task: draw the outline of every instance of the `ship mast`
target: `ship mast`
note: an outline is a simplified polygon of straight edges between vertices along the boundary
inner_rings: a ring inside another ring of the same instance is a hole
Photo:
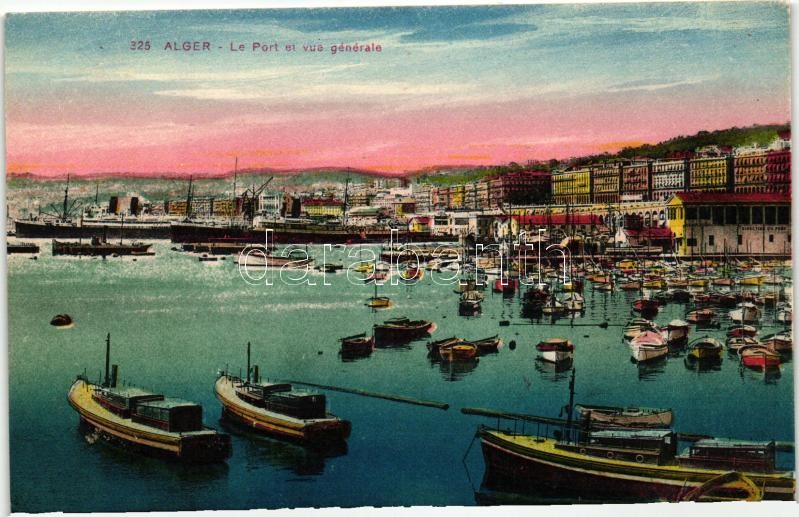
[[[66,221],[68,216],[68,208],[69,200],[68,196],[70,177],[68,173],[64,194],[63,206],[62,211],[62,220]]]
[[[567,408],[567,426],[568,437],[567,441],[571,442],[572,438],[573,404],[574,406],[574,396],[575,376],[576,368],[573,368],[571,378],[569,384],[569,402]]]
[[[234,166],[234,176],[232,196],[231,218],[231,222],[236,213],[236,203],[237,197],[236,199],[237,179],[237,170],[238,158],[236,155]]]
[[[186,208],[186,221],[190,220],[191,216],[192,194],[192,183],[193,177],[190,175],[187,195]]]
[[[348,173],[345,184],[344,200],[343,211],[343,215],[342,226],[346,226],[347,219],[348,205],[348,187],[350,178]]]

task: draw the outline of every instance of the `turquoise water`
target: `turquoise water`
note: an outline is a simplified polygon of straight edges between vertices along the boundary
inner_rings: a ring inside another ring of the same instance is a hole
[[[317,286],[247,285],[230,259],[214,265],[199,263],[196,256],[171,251],[169,242],[156,242],[156,256],[138,259],[66,259],[50,257],[48,241],[42,241],[43,253],[37,262],[15,255],[8,259],[11,477],[12,511],[127,511],[272,508],[304,506],[415,505],[473,505],[484,467],[476,444],[462,463],[478,424],[496,422],[459,413],[460,407],[475,406],[555,416],[568,399],[568,372],[557,372],[535,361],[535,344],[545,337],[562,336],[575,342],[576,400],[584,403],[670,407],[675,409],[677,430],[747,439],[793,440],[793,362],[785,363],[776,376],[740,369],[736,360],[725,355],[719,370],[689,369],[681,356],[650,366],[632,364],[621,335],[636,293],[586,291],[587,312],[574,320],[531,322],[520,317],[520,297],[506,298],[487,290],[481,317],[460,318],[453,286],[435,284],[429,272],[417,286],[383,286],[378,294],[391,296],[395,306],[375,313],[363,305],[374,287],[350,284],[343,273],[326,275],[331,286],[322,286],[322,274],[311,275]],[[236,371],[245,364],[246,342],[252,342],[253,363],[260,365],[263,377],[299,380],[389,393],[449,403],[447,411],[328,391],[331,412],[353,422],[347,453],[327,458],[299,447],[233,430],[233,456],[224,466],[184,466],[129,454],[99,443],[90,446],[78,431],[78,417],[66,401],[67,390],[79,372],[98,380],[104,359],[104,338],[111,332],[112,362],[120,365],[120,380],[203,404],[206,424],[219,428],[220,407],[212,392],[217,369]],[[436,340],[454,335],[476,339],[499,333],[507,345],[497,354],[483,357],[476,365],[451,369],[429,361],[423,340],[404,348],[377,349],[371,357],[344,363],[337,354],[339,337],[369,331],[372,324],[394,316],[432,319],[437,323]],[[671,303],[655,318],[660,324],[685,315],[687,306]],[[48,324],[53,315],[68,312],[75,319],[75,328],[58,330]],[[780,462],[792,467],[794,457],[781,455]],[[611,324],[606,330],[596,325],[607,318]],[[765,322],[771,324],[773,313],[767,310]],[[708,333],[722,337],[724,329]]]

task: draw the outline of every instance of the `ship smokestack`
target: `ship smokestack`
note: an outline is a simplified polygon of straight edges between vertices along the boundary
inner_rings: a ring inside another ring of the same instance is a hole
[[[251,345],[249,341],[247,344],[247,367],[246,372],[247,378],[246,380],[248,384],[250,381],[250,363]]]
[[[117,386],[118,374],[118,365],[114,364],[111,367],[111,373],[110,386],[108,387],[114,388]]]
[[[259,381],[259,369],[258,365],[254,365],[253,368],[252,382],[254,383],[258,383]]]
[[[105,375],[103,383],[103,387],[108,387],[110,383],[109,372],[110,350],[110,333],[107,334],[106,345],[105,368]]]

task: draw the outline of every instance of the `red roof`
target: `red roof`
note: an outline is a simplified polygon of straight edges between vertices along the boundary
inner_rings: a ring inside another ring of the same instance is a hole
[[[786,193],[770,193],[766,192],[746,193],[710,192],[681,192],[674,194],[687,204],[726,204],[757,203],[791,203],[790,194]]]
[[[670,228],[664,227],[648,227],[640,229],[629,229],[625,228],[624,231],[628,237],[635,237],[653,240],[669,240],[673,238],[673,233]]]
[[[412,218],[412,221],[416,221],[420,224],[429,224],[431,220],[431,218],[427,216],[417,216]]]
[[[549,224],[558,225],[572,224],[585,225],[596,225],[601,224],[600,216],[592,214],[568,214],[555,214],[549,215],[542,214],[538,215],[515,215],[511,217],[521,224],[545,225]]]

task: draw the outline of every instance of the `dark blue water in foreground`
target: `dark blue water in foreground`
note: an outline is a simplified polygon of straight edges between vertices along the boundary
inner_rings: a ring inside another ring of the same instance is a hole
[[[327,276],[331,286],[246,285],[230,259],[217,265],[200,264],[194,256],[170,251],[167,241],[156,244],[157,257],[137,260],[53,259],[47,242],[43,242],[44,253],[37,262],[18,256],[9,257],[8,274],[10,359],[11,502],[14,512],[65,511],[69,512],[272,508],[306,506],[414,505],[473,505],[484,468],[476,442],[463,466],[462,460],[479,424],[496,422],[459,413],[460,407],[477,406],[557,417],[568,398],[568,374],[536,362],[535,344],[545,337],[562,336],[575,342],[576,400],[584,403],[670,407],[676,411],[676,430],[747,439],[793,440],[793,364],[789,362],[773,375],[739,369],[737,359],[725,356],[720,368],[706,371],[688,368],[681,356],[648,367],[632,364],[622,337],[622,326],[630,317],[630,304],[638,294],[586,292],[587,312],[573,320],[531,322],[520,317],[520,298],[504,298],[487,290],[481,317],[459,318],[453,286],[436,285],[429,273],[418,286],[384,286],[379,293],[391,297],[396,306],[374,314],[362,304],[374,288],[350,284],[342,273]],[[75,375],[85,370],[93,380],[100,376],[106,332],[112,335],[112,362],[120,364],[120,379],[149,389],[200,402],[205,408],[205,423],[219,428],[220,407],[213,395],[215,372],[227,365],[235,372],[245,364],[245,342],[253,342],[253,362],[259,364],[264,377],[301,380],[447,402],[451,407],[446,411],[333,392],[326,393],[332,412],[353,422],[347,454],[326,458],[293,445],[233,430],[233,457],[223,466],[188,467],[128,454],[101,444],[89,445],[78,431],[78,418],[65,399]],[[370,358],[345,363],[337,356],[339,337],[369,331],[374,322],[401,315],[434,320],[439,328],[432,337],[482,338],[499,333],[506,344],[498,354],[481,358],[477,365],[448,368],[429,362],[423,340],[405,348],[376,350]],[[48,324],[53,314],[70,313],[76,321],[73,329],[58,330]],[[685,316],[686,306],[671,304],[656,317],[660,323]],[[792,466],[794,457],[781,455],[780,462]],[[602,330],[596,323],[609,319],[612,326]],[[519,344],[513,351],[506,345],[512,339]],[[512,325],[499,327],[499,320],[510,320]],[[310,277],[321,285],[321,274]],[[724,329],[708,333],[722,337]]]

